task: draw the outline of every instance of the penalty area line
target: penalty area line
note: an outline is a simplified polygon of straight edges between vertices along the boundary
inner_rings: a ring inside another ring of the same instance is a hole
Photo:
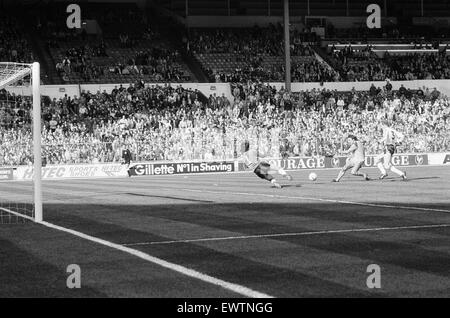
[[[370,207],[387,208],[393,209],[414,210],[430,212],[450,213],[450,210],[430,208],[410,206],[395,205],[391,205],[374,203],[368,203],[353,201],[331,199],[319,198],[314,197],[296,196],[291,196],[274,194],[254,193],[242,192],[220,191],[202,190],[198,189],[176,188],[159,188],[162,189],[171,191],[175,190],[179,190],[191,192],[219,194],[243,195],[246,196],[259,196],[272,198],[289,199],[309,200],[312,201],[326,202],[344,204],[364,206]]]
[[[68,233],[86,240],[109,247],[142,259],[149,262],[179,273],[181,274],[222,288],[249,298],[274,298],[272,296],[256,291],[241,285],[225,281],[189,268],[173,263],[164,260],[150,255],[141,251],[102,239],[74,230],[43,221],[38,223],[49,228]]]
[[[300,236],[309,236],[313,235],[334,234],[344,233],[363,232],[374,232],[378,231],[401,230],[415,229],[438,228],[450,227],[450,224],[431,224],[429,225],[401,226],[393,227],[364,228],[354,229],[329,230],[304,232],[282,233],[251,235],[220,237],[203,238],[195,239],[178,240],[145,242],[131,243],[123,244],[123,246],[135,246],[152,245],[169,244],[182,243],[205,242],[215,241],[236,240],[254,239],[263,238],[275,238],[279,237]]]

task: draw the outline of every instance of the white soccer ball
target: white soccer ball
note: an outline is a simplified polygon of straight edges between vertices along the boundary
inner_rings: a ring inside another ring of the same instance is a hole
[[[309,180],[314,181],[317,179],[317,174],[313,172],[309,174]]]

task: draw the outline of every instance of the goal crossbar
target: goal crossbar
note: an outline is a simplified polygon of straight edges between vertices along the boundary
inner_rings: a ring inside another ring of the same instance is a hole
[[[32,64],[12,63],[0,62],[0,89],[10,84],[18,81],[22,79],[30,74],[32,69]]]

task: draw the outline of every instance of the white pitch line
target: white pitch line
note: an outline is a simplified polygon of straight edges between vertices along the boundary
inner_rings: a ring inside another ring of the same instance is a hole
[[[439,228],[450,227],[450,224],[433,224],[431,225],[423,225],[407,226],[389,227],[367,228],[353,229],[331,230],[318,231],[304,232],[282,233],[267,234],[253,235],[231,236],[227,237],[217,237],[194,239],[179,240],[163,241],[143,242],[123,244],[123,246],[133,246],[152,245],[167,244],[182,243],[205,242],[214,241],[237,240],[241,240],[259,238],[272,238],[277,237],[300,236],[305,236],[325,234],[337,234],[341,233],[364,232],[384,231],[393,230],[416,229],[435,228]]]
[[[368,203],[353,201],[330,199],[318,198],[314,197],[294,196],[279,195],[275,194],[253,193],[241,192],[219,191],[202,190],[198,189],[176,188],[158,188],[160,189],[171,190],[169,191],[177,190],[202,193],[221,194],[243,195],[248,196],[260,196],[274,198],[280,198],[295,199],[306,200],[335,203],[355,205],[374,207],[396,209],[415,210],[431,212],[435,212],[450,213],[450,210],[419,207],[410,206],[392,205],[381,204],[373,203]]]
[[[34,221],[34,218],[26,215],[24,214],[18,213],[6,208],[0,207],[0,210],[2,210],[6,212],[17,216],[20,217],[33,221]]]
[[[251,289],[244,286],[222,280],[183,266],[169,262],[159,258],[150,255],[141,251],[92,236],[82,233],[78,231],[66,228],[50,223],[44,221],[37,223],[47,227],[74,235],[92,242],[96,243],[121,251],[142,259],[149,262],[179,273],[183,275],[197,279],[220,287],[246,297],[255,298],[274,298],[271,296]]]

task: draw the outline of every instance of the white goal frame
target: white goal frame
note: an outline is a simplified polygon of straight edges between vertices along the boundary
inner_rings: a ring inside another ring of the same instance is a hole
[[[39,223],[43,221],[42,187],[42,178],[41,135],[41,107],[40,84],[40,64],[36,62],[29,64],[9,62],[0,62],[0,66],[20,66],[25,67],[17,71],[13,71],[10,76],[0,79],[0,89],[8,85],[18,81],[31,74],[31,90],[33,113],[33,119],[32,123],[33,127],[33,170],[34,192],[34,221]]]

